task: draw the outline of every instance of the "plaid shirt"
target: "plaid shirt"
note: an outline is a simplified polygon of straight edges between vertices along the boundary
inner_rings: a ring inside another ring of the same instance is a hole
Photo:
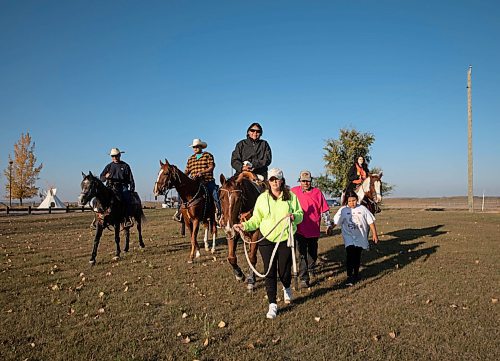
[[[201,157],[198,160],[195,153],[188,160],[187,165],[185,171],[186,175],[194,175],[200,172],[204,171],[211,166],[215,166],[214,159],[212,154],[208,152],[203,152]],[[203,173],[201,177],[204,182],[208,182],[214,180],[213,171],[208,173]]]

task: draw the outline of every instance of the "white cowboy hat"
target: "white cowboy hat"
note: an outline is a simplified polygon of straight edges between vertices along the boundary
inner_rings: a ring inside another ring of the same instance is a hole
[[[200,140],[202,139],[194,138],[192,144],[188,146],[190,147],[194,147],[199,146],[203,149],[205,149],[207,147],[207,143],[202,141]]]
[[[112,148],[110,152],[110,156],[114,156],[119,155],[122,153],[126,153],[123,151],[121,151],[117,148]]]
[[[312,181],[312,177],[310,171],[306,170],[302,170],[300,173],[298,181]]]

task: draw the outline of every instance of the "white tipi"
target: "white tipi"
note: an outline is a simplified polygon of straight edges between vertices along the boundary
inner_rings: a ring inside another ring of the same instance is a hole
[[[57,188],[49,188],[49,190],[47,191],[45,199],[42,202],[38,207],[40,209],[45,209],[50,207],[53,208],[66,208],[66,206],[56,195]]]

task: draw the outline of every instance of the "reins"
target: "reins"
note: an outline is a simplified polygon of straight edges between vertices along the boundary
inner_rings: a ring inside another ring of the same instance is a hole
[[[268,233],[256,241],[248,241],[245,236],[243,231],[239,231],[240,236],[244,243],[252,244],[253,243],[258,243],[267,238],[279,224],[285,220],[288,220],[282,229],[279,238],[280,240],[286,228],[288,228],[288,233],[287,246],[291,248],[292,254],[292,260],[293,274],[295,281],[295,287],[297,290],[297,267],[295,253],[295,244],[293,234],[293,227],[291,219],[289,215],[286,215],[278,221]],[[257,271],[250,261],[246,245],[244,244],[245,255],[249,266],[256,275],[264,279],[269,273],[277,251],[278,247],[281,242],[276,242],[271,257],[268,270],[265,274],[261,274],[261,273]]]

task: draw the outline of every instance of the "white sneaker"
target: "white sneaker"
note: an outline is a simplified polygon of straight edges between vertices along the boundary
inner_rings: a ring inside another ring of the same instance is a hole
[[[266,315],[266,316],[268,319],[272,319],[276,318],[277,314],[277,312],[278,308],[276,303],[270,303],[269,305],[269,309]]]
[[[292,297],[292,291],[290,287],[287,288],[283,287],[284,301],[284,303],[289,304],[291,303]]]

